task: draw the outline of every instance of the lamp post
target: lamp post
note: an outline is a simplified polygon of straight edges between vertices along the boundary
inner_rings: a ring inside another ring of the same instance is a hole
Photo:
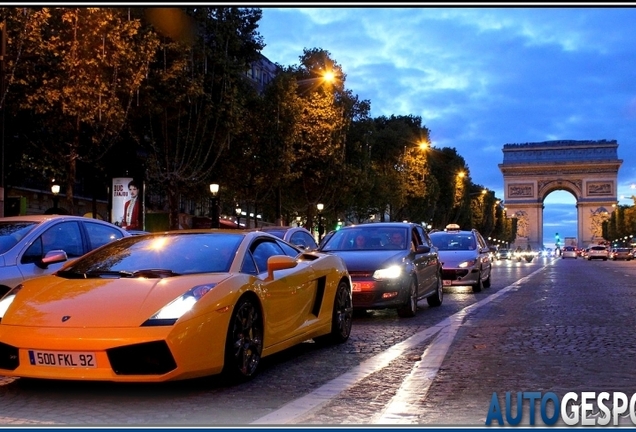
[[[318,240],[319,242],[322,238],[323,233],[322,218],[321,213],[322,215],[322,211],[324,208],[324,204],[320,203],[317,204],[318,216]]]
[[[219,201],[218,196],[219,188],[219,184],[212,183],[214,184],[210,184],[210,191],[212,195],[211,202],[210,216],[211,218],[211,228],[220,228],[219,217]]]
[[[240,224],[241,208],[237,207],[235,210],[236,214],[236,223],[239,228],[240,228]]]
[[[53,184],[51,187],[51,191],[53,195],[53,209],[58,212],[58,199],[59,199],[58,195],[60,191],[60,185],[58,184]]]

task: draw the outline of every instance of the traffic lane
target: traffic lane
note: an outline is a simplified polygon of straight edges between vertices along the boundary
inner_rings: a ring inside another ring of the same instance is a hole
[[[261,372],[252,381],[239,385],[229,385],[217,377],[153,385],[19,380],[0,378],[0,423],[5,424],[24,424],[105,425],[177,425],[181,426],[246,425],[305,395],[410,337],[435,325],[447,317],[506,286],[542,265],[541,260],[533,263],[503,263],[494,267],[491,287],[478,293],[456,288],[457,293],[447,292],[442,307],[429,308],[425,300],[419,303],[420,308],[415,318],[402,319],[392,310],[369,312],[364,318],[355,317],[350,340],[343,345],[320,347],[310,341],[263,360]],[[400,357],[405,372],[421,350],[417,348]],[[394,385],[398,385],[402,374],[394,371]],[[377,372],[381,385],[383,372]]]
[[[636,266],[633,262],[615,261],[557,259],[540,274],[521,286],[513,293],[475,312],[461,329],[423,403],[419,424],[458,426],[484,426],[492,396],[496,392],[505,414],[505,394],[510,391],[514,398],[519,391],[554,392],[561,397],[568,392],[596,391],[621,391],[629,395],[636,392],[632,359],[636,351],[636,339],[632,336],[636,323]],[[530,425],[529,404],[525,402],[521,426]],[[535,424],[542,425],[537,405]],[[490,425],[498,426],[496,421]]]

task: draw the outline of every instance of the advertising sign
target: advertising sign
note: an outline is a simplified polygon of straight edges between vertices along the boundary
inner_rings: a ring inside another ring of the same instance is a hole
[[[131,193],[129,189],[129,183],[134,182],[133,178],[127,177],[121,177],[112,179],[112,205],[111,222],[119,226],[124,226],[125,212],[126,203],[131,199]]]

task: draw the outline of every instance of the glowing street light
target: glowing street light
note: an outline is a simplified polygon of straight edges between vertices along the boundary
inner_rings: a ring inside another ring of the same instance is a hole
[[[209,185],[210,191],[212,195],[211,202],[210,210],[211,224],[211,228],[220,228],[219,213],[219,203],[218,194],[220,186],[214,183]]]
[[[58,208],[58,202],[59,198],[58,195],[60,191],[60,185],[55,183],[51,185],[51,191],[53,195],[53,207],[56,211]]]
[[[324,208],[324,204],[320,203],[318,203],[316,207],[317,207],[318,213],[318,240],[319,242],[322,238],[323,232],[324,230],[322,224],[322,212]]]
[[[238,207],[235,209],[236,217],[236,223],[238,227],[240,227],[240,223],[241,209],[242,208]]]

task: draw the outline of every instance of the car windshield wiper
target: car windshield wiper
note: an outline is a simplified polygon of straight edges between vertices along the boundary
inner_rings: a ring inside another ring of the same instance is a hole
[[[74,271],[68,270],[60,270],[55,273],[58,276],[70,279],[85,279],[86,275],[83,273],[79,273]]]
[[[143,269],[141,270],[137,270],[132,273],[133,278],[134,277],[159,278],[170,277],[174,276],[178,276],[181,274],[176,273],[169,269]]]
[[[135,277],[134,273],[127,271],[122,271],[100,270],[95,270],[84,273],[83,276],[86,278],[103,278],[101,277],[110,278],[122,278],[120,277],[130,278]]]
[[[70,270],[60,271],[56,272],[59,276],[71,279],[102,278],[136,278],[140,277],[151,278],[161,278],[179,276],[180,274],[168,269],[143,269],[141,270],[137,270],[133,272],[129,271],[96,270],[89,271],[85,273],[78,273]]]

